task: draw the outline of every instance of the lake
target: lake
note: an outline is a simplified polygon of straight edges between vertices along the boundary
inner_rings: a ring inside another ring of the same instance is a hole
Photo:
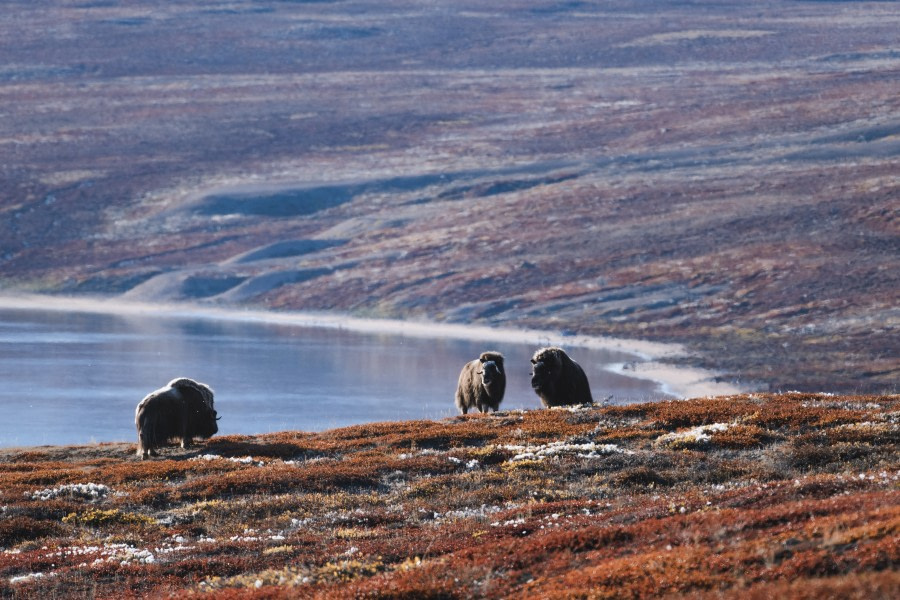
[[[320,430],[367,422],[418,419],[439,419],[455,415],[454,394],[461,366],[484,350],[497,349],[506,356],[508,387],[501,409],[538,408],[540,403],[530,387],[530,357],[540,344],[503,343],[358,332],[331,327],[308,327],[224,319],[149,315],[129,315],[0,308],[0,410],[0,446],[66,445],[113,441],[136,441],[134,409],[143,396],[181,375],[209,384],[215,391],[215,403],[220,416],[220,435],[261,433],[286,430]],[[615,351],[573,348],[570,353],[585,369],[596,401],[612,396],[615,403],[656,400],[666,397],[652,381],[631,378],[605,370],[604,366],[636,359],[631,355]]]

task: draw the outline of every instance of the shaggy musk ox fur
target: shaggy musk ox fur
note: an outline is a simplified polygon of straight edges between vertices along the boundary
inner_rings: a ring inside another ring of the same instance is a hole
[[[499,352],[483,352],[478,359],[466,363],[460,374],[455,398],[457,407],[462,414],[467,414],[469,409],[476,408],[481,412],[486,412],[490,409],[496,411],[501,403],[505,392],[506,380],[503,363],[504,357]]]
[[[546,347],[538,350],[531,359],[533,367],[531,385],[545,407],[585,404],[593,402],[587,378],[582,368],[565,353],[560,347]]]
[[[157,455],[155,449],[173,440],[180,440],[182,448],[187,448],[194,437],[208,438],[217,433],[217,417],[213,401],[213,390],[206,385],[187,378],[177,378],[168,383],[167,386],[149,394],[139,403],[136,409],[135,420],[139,441],[137,453],[143,459]]]

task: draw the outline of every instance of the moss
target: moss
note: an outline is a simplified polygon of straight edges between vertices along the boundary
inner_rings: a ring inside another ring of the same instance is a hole
[[[348,582],[361,577],[369,577],[385,570],[385,564],[379,560],[362,561],[358,560],[343,560],[336,562],[331,562],[321,567],[317,570],[315,575],[318,580],[330,582]]]
[[[117,509],[104,510],[98,509],[90,509],[80,513],[72,513],[64,517],[61,522],[65,523],[76,524],[91,527],[102,527],[111,525],[130,524],[144,524],[148,525],[155,524],[156,520],[145,515],[140,514],[123,512]]]

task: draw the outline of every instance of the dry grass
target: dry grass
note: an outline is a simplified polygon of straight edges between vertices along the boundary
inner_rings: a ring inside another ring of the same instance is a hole
[[[675,594],[701,598],[826,597],[890,597],[900,593],[899,396],[752,395],[616,407],[500,413],[430,421],[363,425],[332,431],[214,438],[198,451],[166,450],[164,459],[140,463],[126,444],[5,451],[0,456],[0,596],[5,597],[128,597],[205,595],[213,589],[217,598],[348,597],[464,598],[537,597],[634,598]]]

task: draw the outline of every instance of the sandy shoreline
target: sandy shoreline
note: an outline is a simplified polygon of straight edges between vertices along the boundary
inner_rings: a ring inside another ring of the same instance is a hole
[[[664,393],[680,398],[735,394],[747,391],[726,382],[716,381],[716,373],[702,369],[659,363],[663,358],[688,355],[682,345],[597,336],[566,335],[547,330],[500,328],[421,321],[362,318],[332,313],[276,312],[254,309],[239,309],[180,303],[144,303],[102,298],[65,297],[38,295],[0,296],[0,309],[39,310],[141,316],[177,317],[286,325],[290,326],[339,329],[363,333],[394,335],[410,337],[455,339],[532,344],[536,346],[554,345],[624,352],[636,356],[634,361],[615,366],[615,372],[631,377],[653,381],[659,384]]]

